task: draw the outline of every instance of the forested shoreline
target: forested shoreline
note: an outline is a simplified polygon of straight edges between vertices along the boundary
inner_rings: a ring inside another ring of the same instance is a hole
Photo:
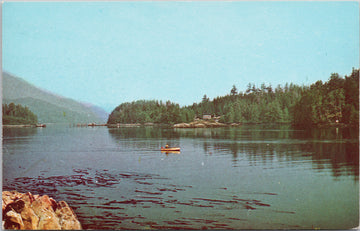
[[[222,96],[218,96],[211,100],[205,94],[200,102],[188,106],[180,107],[179,104],[169,101],[164,102],[156,100],[139,100],[132,102],[122,103],[112,111],[108,118],[107,124],[133,124],[141,123],[169,124],[188,123],[194,121],[195,118],[201,118],[205,115],[211,116],[213,119],[225,124],[238,123],[286,123],[301,126],[327,125],[334,124],[353,125],[355,126],[359,124],[359,69],[353,69],[351,75],[343,77],[336,73],[331,74],[327,82],[323,82],[320,80],[308,86],[301,86],[287,82],[284,86],[278,85],[274,88],[270,85],[262,84],[259,86],[249,83],[245,92],[238,92],[237,88],[234,84],[228,95]],[[11,104],[3,104],[3,125],[37,124],[37,116],[26,107],[19,104],[9,103]]]
[[[284,86],[279,85],[274,88],[270,85],[262,84],[259,88],[255,84],[249,83],[245,92],[239,92],[234,84],[228,95],[223,96],[219,96],[211,100],[204,94],[201,102],[187,106],[181,107],[176,103],[168,101],[164,102],[156,100],[139,100],[132,102],[123,103],[114,109],[109,116],[107,124],[126,123],[159,123],[166,124],[187,123],[192,121],[196,118],[202,118],[203,115],[210,115],[213,117],[220,117],[219,122],[226,123],[289,123],[300,126],[324,125],[337,123],[353,125],[358,125],[359,121],[359,69],[353,69],[351,75],[343,77],[336,73],[331,74],[328,81],[324,83],[320,80],[308,86],[301,86],[287,82]]]
[[[16,105],[13,103],[8,104],[2,104],[2,121],[3,125],[23,125],[28,124],[26,125],[36,124],[38,121],[37,117],[33,112],[29,110],[29,108],[25,106],[25,107],[19,104]]]

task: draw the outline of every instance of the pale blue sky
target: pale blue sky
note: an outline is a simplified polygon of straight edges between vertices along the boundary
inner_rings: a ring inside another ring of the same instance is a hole
[[[2,7],[3,13],[2,49],[3,53],[3,70],[16,75],[39,87],[64,96],[98,105],[109,111],[121,103],[141,99],[171,100],[182,105],[189,105],[195,102],[199,102],[205,93],[211,98],[229,93],[234,83],[240,91],[245,91],[248,83],[254,83],[259,86],[264,82],[274,87],[290,82],[307,85],[319,80],[327,81],[333,71],[343,75],[351,74],[352,67],[359,68],[359,2],[353,2],[162,2],[146,2],[5,2]]]

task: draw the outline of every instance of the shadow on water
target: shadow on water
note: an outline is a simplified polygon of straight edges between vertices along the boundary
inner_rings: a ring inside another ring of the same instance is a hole
[[[115,140],[120,140],[132,138],[136,138],[157,139],[161,138],[174,139],[178,139],[180,138],[180,134],[174,131],[173,129],[154,126],[155,127],[133,127],[127,128],[129,127],[119,128],[109,128],[108,131],[111,136]]]
[[[290,125],[268,126],[260,125],[258,126],[244,126],[240,128],[191,129],[174,129],[180,136],[193,139],[203,139],[203,148],[206,153],[211,153],[212,151],[223,154],[232,154],[234,163],[238,161],[239,155],[244,156],[253,163],[262,162],[262,164],[267,164],[277,161],[291,164],[295,162],[298,163],[302,161],[311,161],[313,169],[321,171],[330,167],[335,178],[345,175],[353,175],[356,182],[359,178],[359,136],[357,128],[314,128],[306,130],[293,130]]]
[[[33,136],[37,134],[39,128],[28,127],[24,128],[20,127],[21,128],[11,128],[3,127],[3,137],[10,138],[20,138],[25,137],[27,138]]]
[[[294,129],[289,125],[245,125],[239,128],[215,128],[177,129],[158,127],[146,127],[118,128],[108,129],[108,132],[115,141],[119,141],[130,138],[159,140],[159,146],[166,143],[178,145],[181,138],[188,138],[196,140],[202,139],[205,153],[212,153],[212,151],[222,154],[231,154],[234,162],[237,162],[239,155],[244,156],[253,163],[260,161],[264,164],[271,163],[275,161],[291,164],[295,162],[307,161],[311,161],[313,169],[320,171],[331,168],[333,176],[336,178],[345,175],[352,175],[357,182],[359,178],[359,138],[358,129],[354,128],[313,128],[305,130]]]
[[[141,151],[148,150],[158,150],[161,146],[165,146],[167,144],[170,146],[179,146],[180,134],[176,132],[171,128],[165,127],[165,128],[160,126],[148,127],[143,126],[141,127],[134,127],[112,128],[108,129],[110,136],[115,143],[122,143],[123,146],[128,146],[126,147],[131,148],[140,149]],[[134,142],[125,142],[131,140]]]

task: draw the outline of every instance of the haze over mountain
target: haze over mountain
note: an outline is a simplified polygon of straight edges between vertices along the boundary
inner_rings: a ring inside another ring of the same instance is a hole
[[[3,72],[2,79],[2,85],[3,103],[8,103],[15,102],[13,103],[29,107],[29,109],[37,115],[40,123],[87,123],[91,122],[102,123],[106,121],[108,114],[101,108],[90,103],[86,103],[78,102],[72,99],[60,96],[39,88],[18,77],[14,76],[7,72]]]

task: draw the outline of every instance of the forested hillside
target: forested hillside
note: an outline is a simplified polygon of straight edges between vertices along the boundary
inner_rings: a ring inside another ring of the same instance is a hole
[[[124,103],[115,108],[109,116],[108,122],[109,124],[120,123],[145,123],[149,122],[156,123],[164,123],[168,124],[179,123],[184,121],[188,122],[193,120],[195,115],[193,111],[189,109],[185,108],[180,108],[179,104],[176,104],[169,101],[165,103],[161,101],[153,100],[139,100],[134,102],[128,103]]]
[[[90,105],[78,102],[74,100],[53,94],[34,86],[20,78],[14,76],[6,72],[3,72],[2,79],[3,103],[9,104],[12,102],[16,104],[20,104],[27,107],[38,116],[39,123],[87,123],[91,122],[102,123],[107,119],[103,117],[106,112],[100,110]]]
[[[176,123],[193,121],[195,116],[200,118],[205,114],[209,114],[213,116],[220,116],[220,122],[229,123],[290,123],[303,126],[308,125],[325,124],[334,123],[357,124],[359,119],[359,70],[354,68],[352,74],[343,78],[336,73],[332,74],[327,82],[318,81],[310,86],[300,86],[290,83],[283,86],[279,85],[274,89],[271,85],[261,84],[260,88],[253,84],[249,83],[245,92],[238,92],[236,85],[233,86],[228,95],[216,97],[211,101],[205,94],[200,103],[195,103],[190,106],[181,107],[177,104],[169,101],[165,103],[153,100],[149,101],[141,100],[130,103],[123,103],[113,110],[108,119],[108,123],[143,123],[147,122],[162,123]]]
[[[338,122],[348,124],[359,124],[359,70],[353,70],[352,74],[343,78],[336,73],[332,74],[328,82],[322,83],[322,81],[318,81],[306,89],[300,100],[295,106],[295,111],[297,112],[294,116],[294,122],[299,125],[320,124],[324,124]]]
[[[30,111],[28,107],[24,107],[20,104],[16,105],[13,103],[8,104],[10,105],[4,104],[2,106],[2,119],[3,125],[9,125],[30,124],[36,124],[37,122],[37,117],[34,113]]]

